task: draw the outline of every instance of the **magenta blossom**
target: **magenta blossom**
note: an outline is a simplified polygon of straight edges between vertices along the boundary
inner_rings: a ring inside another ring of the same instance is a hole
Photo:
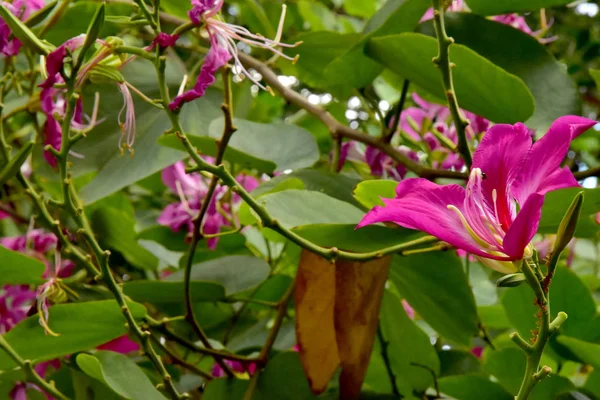
[[[29,310],[33,304],[36,296],[35,292],[31,290],[28,285],[13,285],[15,286],[6,285],[0,291],[0,334],[4,334],[14,327],[17,323],[26,318]]]
[[[390,178],[399,181],[403,179],[407,172],[406,168],[401,164],[397,163],[389,156],[382,151],[374,147],[367,146],[365,153],[365,159],[370,168],[372,175],[377,177]],[[417,153],[405,146],[398,146],[398,151],[414,161],[418,161],[418,157]]]
[[[595,121],[575,116],[565,116],[556,120],[543,138],[534,144],[526,127],[521,122],[514,125],[498,124],[489,129],[474,154],[472,170],[466,188],[455,184],[442,186],[420,178],[408,179],[399,183],[396,189],[396,199],[384,199],[385,207],[376,206],[363,218],[358,227],[380,222],[394,222],[407,228],[421,230],[479,258],[482,263],[503,273],[513,273],[517,269],[511,262],[532,256],[532,247],[530,243],[538,228],[544,196],[548,192],[563,188],[579,186],[568,167],[560,167],[573,139],[594,125]]]
[[[27,19],[32,13],[44,7],[45,3],[44,0],[16,0],[11,3],[2,2],[2,5],[8,9],[13,14],[23,21]],[[0,53],[1,53],[7,56],[13,56],[17,55],[21,47],[21,42],[16,38],[12,34],[9,27],[3,19],[0,19]]]
[[[159,224],[170,227],[175,232],[185,226],[189,234],[193,233],[194,225],[193,221],[198,214],[208,191],[208,185],[200,174],[196,173],[186,174],[184,163],[180,161],[162,171],[162,181],[174,193],[179,197],[180,201],[166,206],[158,219]],[[219,185],[215,191],[203,220],[201,230],[204,235],[214,235],[219,233],[222,226],[231,225],[231,209],[228,203],[221,204],[221,201],[228,191],[227,187]],[[239,174],[236,178],[245,189],[250,191],[257,187],[258,183],[254,177]],[[210,237],[207,242],[210,249],[215,249],[219,237]],[[239,196],[232,196],[232,203],[238,203],[240,200]]]
[[[203,96],[207,88],[215,82],[215,75],[217,71],[233,58],[236,72],[244,75],[259,87],[265,90],[270,90],[261,84],[243,65],[238,56],[238,49],[236,41],[243,42],[249,46],[263,48],[279,56],[295,62],[295,58],[283,54],[277,47],[294,47],[300,43],[292,44],[281,43],[281,37],[285,12],[285,5],[282,13],[276,37],[272,40],[260,35],[249,32],[246,28],[224,22],[217,16],[223,5],[223,0],[192,0],[192,8],[189,12],[190,21],[197,25],[203,24],[209,37],[210,43],[210,49],[206,56],[195,85],[192,89],[177,96],[169,106],[174,111],[180,108],[182,104],[186,103]]]
[[[34,229],[36,230],[31,230],[25,235],[0,238],[0,245],[1,245],[11,250],[27,254],[36,253],[43,257],[45,253],[55,248],[57,244],[57,237],[52,233],[48,233],[41,229]]]

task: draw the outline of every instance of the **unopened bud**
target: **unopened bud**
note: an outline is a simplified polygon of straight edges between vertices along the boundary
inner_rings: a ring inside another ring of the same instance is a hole
[[[523,282],[526,280],[525,275],[522,273],[513,273],[515,274],[510,274],[505,276],[501,278],[496,282],[496,286],[499,287],[514,287],[518,286]]]
[[[558,256],[564,249],[566,247],[573,237],[576,229],[584,199],[584,192],[580,191],[574,198],[569,208],[566,212],[559,226],[556,237],[552,253]]]

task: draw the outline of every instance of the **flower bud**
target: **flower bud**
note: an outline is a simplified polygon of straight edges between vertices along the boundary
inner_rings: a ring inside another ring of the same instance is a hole
[[[496,284],[497,287],[514,287],[518,286],[523,282],[526,280],[526,279],[523,273],[513,273],[515,274],[511,274],[504,276],[497,281]]]
[[[566,212],[559,226],[552,252],[556,255],[559,255],[573,238],[579,218],[584,198],[583,191],[581,191],[574,198],[569,208]]]

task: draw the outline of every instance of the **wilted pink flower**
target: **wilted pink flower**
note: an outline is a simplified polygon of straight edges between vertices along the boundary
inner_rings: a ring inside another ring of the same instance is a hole
[[[384,199],[385,207],[375,206],[359,223],[358,227],[380,222],[394,222],[407,228],[422,230],[457,248],[462,249],[479,258],[482,263],[503,273],[513,273],[517,269],[511,262],[530,256],[532,252],[531,240],[537,231],[544,197],[547,192],[568,187],[577,187],[578,183],[569,169],[560,167],[573,139],[597,123],[594,121],[576,116],[565,116],[556,120],[545,135],[534,144],[526,127],[519,123],[514,125],[498,124],[489,129],[474,154],[473,165],[466,189],[456,184],[441,186],[422,178],[406,179],[398,184],[395,199]]]
[[[155,38],[152,43],[146,50],[151,50],[157,45],[162,48],[173,47],[176,43],[180,36],[176,34],[174,35],[170,35],[163,32],[159,32]]]
[[[210,49],[206,56],[194,88],[176,97],[169,106],[171,110],[177,110],[183,104],[203,96],[207,88],[215,82],[215,73],[233,57],[236,71],[244,75],[260,88],[267,90],[243,65],[239,59],[236,41],[242,42],[250,46],[266,49],[281,57],[294,61],[295,59],[284,54],[276,47],[295,47],[298,43],[292,45],[280,42],[285,14],[284,6],[275,40],[271,40],[259,35],[251,33],[247,29],[240,26],[226,23],[217,16],[223,5],[223,0],[192,0],[192,8],[189,13],[192,23],[199,25],[203,23],[210,40]]]
[[[6,2],[2,2],[2,5],[6,7],[11,13],[23,21],[27,19],[32,13],[42,8],[45,4],[44,0],[16,0],[11,3]],[[4,20],[0,18],[0,53],[1,53],[7,56],[14,56],[18,54],[21,46],[21,42],[13,36],[8,26]]]
[[[256,372],[257,368],[256,364],[252,362],[246,364],[239,361],[228,360],[224,360],[224,363],[237,375],[245,376],[252,375]],[[219,378],[225,376],[223,369],[219,364],[215,364],[212,369],[211,373],[213,377]]]
[[[159,224],[170,227],[174,231],[178,231],[184,226],[191,235],[194,228],[194,218],[198,215],[208,190],[208,186],[200,174],[196,173],[186,174],[184,163],[180,161],[162,171],[162,181],[171,191],[179,196],[180,201],[166,206],[158,219]],[[222,226],[230,225],[229,218],[224,215],[230,215],[231,211],[228,204],[218,204],[227,192],[227,186],[218,186],[211,200],[203,220],[202,230],[203,234],[212,235],[219,233]],[[255,178],[239,174],[236,178],[247,190],[253,190],[258,184]],[[217,236],[207,239],[208,247],[214,250],[218,240]],[[240,198],[233,196],[231,202],[239,202]]]
[[[123,106],[120,111],[118,116],[118,120],[121,131],[121,136],[119,142],[119,148],[126,148],[130,151],[133,151],[133,146],[135,142],[136,122],[133,98],[129,89],[126,83],[120,83],[117,85],[123,97]],[[122,115],[125,111],[125,122],[121,122]],[[125,144],[123,146],[123,140],[125,140]]]

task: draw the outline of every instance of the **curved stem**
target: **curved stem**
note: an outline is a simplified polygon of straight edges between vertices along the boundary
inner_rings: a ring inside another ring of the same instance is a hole
[[[408,94],[408,90],[410,83],[408,79],[403,80],[403,88],[402,86],[401,96],[395,110],[393,119],[392,124],[389,130],[383,139],[384,143],[391,143],[392,139],[398,128],[400,121],[401,114],[404,108],[404,105]]]
[[[22,359],[14,349],[9,344],[1,334],[0,336],[0,346],[9,356],[18,365],[23,369],[29,381],[34,383],[46,392],[59,399],[64,400],[69,400],[69,398],[60,392],[53,384],[46,381],[36,372],[31,362],[32,361]]]
[[[466,136],[466,128],[469,122],[463,115],[459,107],[453,84],[452,75],[452,69],[455,65],[450,62],[449,53],[449,47],[455,41],[450,37],[448,37],[445,29],[444,18],[444,0],[433,0],[434,16],[434,23],[436,34],[438,41],[438,54],[433,60],[434,64],[439,68],[442,76],[442,82],[454,124],[455,125],[458,138],[458,150],[462,156],[468,168],[470,168],[472,163],[472,158]]]

